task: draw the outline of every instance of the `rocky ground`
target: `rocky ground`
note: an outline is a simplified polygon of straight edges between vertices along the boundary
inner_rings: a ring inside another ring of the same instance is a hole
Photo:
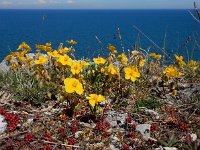
[[[33,106],[28,102],[14,102],[11,97],[14,96],[5,90],[0,89],[0,149],[4,150],[11,149],[43,149],[47,150],[56,149],[92,149],[118,150],[121,149],[125,150],[134,149],[145,149],[168,150],[187,149],[196,150],[200,149],[200,106],[199,96],[196,101],[191,101],[191,96],[200,94],[200,85],[196,83],[180,83],[179,90],[176,95],[170,94],[163,95],[161,91],[161,87],[155,87],[152,91],[152,95],[156,97],[162,104],[162,106],[149,109],[148,105],[138,106],[136,110],[133,106],[126,107],[122,107],[119,109],[113,109],[112,100],[107,100],[101,104],[104,108],[103,116],[94,116],[88,111],[83,111],[75,113],[73,117],[69,116],[71,110],[67,110],[66,103],[59,103],[55,101],[47,101],[40,107]],[[6,72],[10,69],[3,61],[0,65],[0,71]]]

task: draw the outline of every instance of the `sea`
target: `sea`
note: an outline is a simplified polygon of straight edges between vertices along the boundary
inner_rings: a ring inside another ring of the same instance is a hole
[[[12,51],[16,51],[19,44],[25,41],[27,43],[31,46],[33,53],[35,50],[35,44],[44,44],[47,42],[51,42],[54,49],[58,47],[61,42],[65,46],[69,46],[66,41],[72,39],[78,42],[74,47],[76,51],[76,58],[89,58],[104,55],[108,52],[107,47],[109,43],[115,45],[118,51],[127,53],[139,47],[148,52],[154,52],[167,55],[170,57],[175,53],[191,59],[199,60],[200,56],[200,24],[193,18],[189,12],[190,11],[196,16],[195,11],[193,10],[5,10],[1,9],[0,12],[0,61],[3,60],[6,55]]]

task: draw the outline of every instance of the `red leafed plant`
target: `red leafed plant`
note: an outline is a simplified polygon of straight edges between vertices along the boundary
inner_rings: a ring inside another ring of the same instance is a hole
[[[5,108],[0,107],[0,114],[4,116],[6,121],[7,121],[8,127],[10,131],[14,131],[15,130],[17,126],[19,121],[19,117],[18,114],[17,114],[13,112],[7,112],[3,109]]]

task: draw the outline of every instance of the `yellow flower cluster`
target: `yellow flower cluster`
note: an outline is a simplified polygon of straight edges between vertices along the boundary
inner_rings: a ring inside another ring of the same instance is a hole
[[[191,59],[188,63],[188,65],[192,70],[196,70],[198,67],[198,65],[196,61],[192,60]]]
[[[108,67],[104,67],[106,68],[104,69],[106,74],[110,76],[114,76],[118,74],[119,71],[117,67],[116,67],[112,64],[111,63]]]
[[[129,80],[129,79],[134,82],[138,79],[137,78],[141,77],[140,76],[140,73],[137,67],[135,66],[129,66],[124,69],[125,75],[125,79]]]
[[[17,50],[27,50],[29,52],[31,49],[29,45],[24,42],[21,43],[23,44],[20,44]]]
[[[66,92],[69,93],[74,93],[74,92],[80,95],[83,94],[84,90],[83,91],[83,87],[79,80],[74,78],[67,78],[64,80],[65,88]]]
[[[117,57],[118,61],[120,61],[123,65],[127,65],[128,60],[127,56],[123,53],[121,54]]]
[[[73,40],[70,40],[66,42],[70,44],[72,45],[77,44],[77,42]]]
[[[117,48],[113,45],[109,44],[107,48],[110,52],[107,57],[100,57],[92,58],[93,62],[84,60],[76,60],[74,54],[75,50],[73,46],[78,43],[74,40],[70,40],[66,42],[68,43],[69,47],[65,47],[61,42],[57,49],[53,49],[51,43],[47,43],[43,45],[36,45],[36,54],[32,57],[28,57],[28,52],[32,49],[24,42],[18,46],[19,51],[10,53],[5,59],[12,68],[22,68],[24,69],[27,65],[29,70],[34,76],[37,80],[42,79],[41,81],[45,81],[41,84],[46,84],[46,86],[51,86],[56,89],[56,94],[62,95],[63,99],[73,99],[78,97],[84,100],[88,100],[91,107],[95,110],[98,104],[105,100],[105,97],[109,96],[108,93],[115,90],[123,84],[123,88],[129,86],[129,84],[136,86],[144,81],[148,75],[144,74],[149,71],[151,73],[155,70],[157,70],[150,66],[161,66],[159,61],[152,62],[153,64],[149,63],[147,57],[141,52],[143,51],[135,50],[126,54],[125,52],[121,53],[118,53]],[[165,67],[163,71],[159,72],[159,79],[165,80],[169,78],[174,79],[182,77],[185,68],[191,72],[195,72],[199,68],[199,63],[193,60],[189,61],[186,66],[182,56],[174,55],[176,60],[176,65],[170,66]],[[160,54],[152,53],[148,55],[154,59],[159,60],[163,57]],[[160,70],[163,68],[159,68]],[[135,81],[139,80],[139,82]]]
[[[35,64],[38,65],[42,65],[48,61],[48,58],[41,55],[41,57],[40,55],[38,60],[35,60]]]
[[[114,46],[110,44],[108,45],[108,49],[109,49],[111,53],[115,54],[118,53],[115,46]]]
[[[64,54],[65,55],[60,55],[57,60],[57,63],[58,61],[61,65],[66,66],[66,65],[71,66],[72,62],[72,60],[68,55]]]
[[[178,78],[182,76],[183,76],[183,74],[179,72],[177,68],[173,66],[169,66],[165,68],[163,72],[168,78]]]
[[[149,56],[153,58],[153,59],[160,60],[162,56],[158,54],[154,53],[150,53]]]
[[[40,45],[36,44],[35,46],[38,51],[41,51],[42,50],[46,52],[51,52],[52,51],[52,47],[51,43],[47,43],[44,45]]]
[[[186,65],[186,64],[183,59],[183,56],[179,56],[175,54],[176,55],[174,55],[176,60],[176,64],[181,67],[182,66]]]
[[[93,58],[94,63],[98,65],[102,64],[102,65],[106,63],[106,60],[104,58],[100,57],[96,58]]]
[[[88,100],[89,100],[90,105],[93,107],[99,103],[104,101],[105,99],[105,97],[103,95],[91,94],[85,98]]]

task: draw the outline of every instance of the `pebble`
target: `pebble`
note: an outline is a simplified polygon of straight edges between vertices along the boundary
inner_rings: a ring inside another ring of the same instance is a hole
[[[0,135],[2,135],[6,130],[7,126],[7,122],[5,122],[4,118],[5,120],[4,116],[0,115]]]
[[[148,140],[150,137],[150,129],[151,125],[149,124],[140,124],[136,126],[136,131],[139,131],[142,135],[145,140]]]

